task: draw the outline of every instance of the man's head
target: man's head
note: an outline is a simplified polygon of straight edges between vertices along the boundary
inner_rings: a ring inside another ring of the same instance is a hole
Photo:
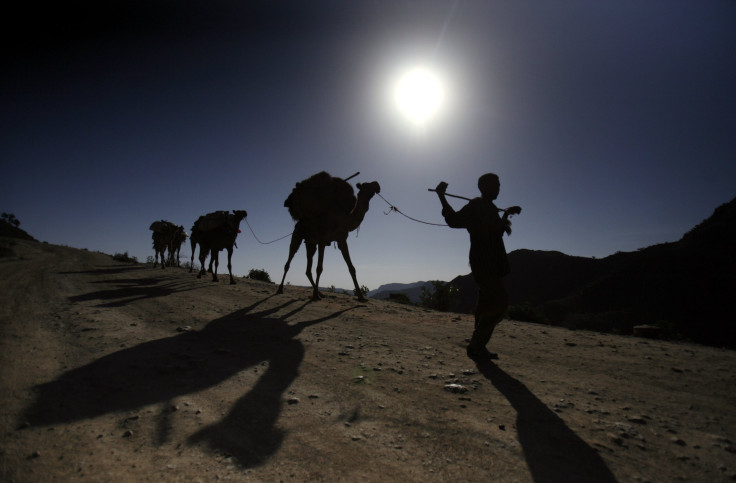
[[[478,178],[478,187],[483,197],[491,200],[495,200],[499,194],[500,188],[500,182],[499,178],[496,174],[492,173],[487,173]]]

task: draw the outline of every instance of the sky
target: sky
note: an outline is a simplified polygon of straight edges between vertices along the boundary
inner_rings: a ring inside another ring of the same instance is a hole
[[[505,248],[559,251],[570,255],[600,258],[678,239],[736,194],[736,2],[728,0],[505,1],[487,0],[255,1],[215,0],[208,2],[181,1],[73,2],[44,6],[27,6],[5,18],[5,49],[0,70],[0,210],[16,215],[23,229],[40,241],[109,253],[128,253],[142,261],[153,255],[149,224],[163,218],[189,229],[198,216],[216,210],[247,210],[233,257],[233,273],[245,276],[250,269],[265,269],[276,283],[281,279],[289,243],[293,222],[283,204],[295,183],[323,170],[342,178],[361,172],[350,183],[379,181],[383,198],[374,197],[361,227],[347,238],[360,284],[376,290],[381,284],[450,279],[468,272],[468,232],[442,226],[441,207],[436,195],[426,190],[446,180],[449,193],[475,198],[480,174],[495,171],[502,181],[497,206],[521,205]],[[420,123],[411,121],[396,108],[395,88],[401,73],[420,65],[438,78],[441,100],[419,100],[437,106],[433,116]],[[352,288],[350,276],[338,250],[328,246],[320,286]],[[285,279],[293,285],[307,285],[305,248],[300,248]],[[225,251],[220,256],[220,274],[227,270]],[[187,241],[181,255],[188,260],[191,252]],[[465,201],[450,201],[458,210]]]

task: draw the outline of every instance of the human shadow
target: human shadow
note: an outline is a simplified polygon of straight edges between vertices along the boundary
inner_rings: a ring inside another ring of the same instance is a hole
[[[116,288],[95,291],[84,294],[68,297],[69,301],[76,302],[98,300],[102,301],[109,300],[109,302],[99,303],[97,307],[120,307],[139,300],[150,298],[163,297],[178,292],[183,292],[204,287],[190,281],[170,281],[163,284],[164,279],[144,277],[146,278],[116,279],[97,281],[91,283],[103,283],[116,284]]]
[[[160,404],[157,439],[158,444],[167,440],[165,419],[172,400],[183,395],[195,393],[214,386],[248,368],[265,361],[269,364],[268,370],[248,393],[237,401],[227,417],[220,423],[214,424],[191,438],[192,442],[205,440],[214,448],[220,448],[233,456],[244,466],[256,465],[278,449],[283,436],[274,427],[280,413],[282,393],[296,378],[304,352],[303,344],[295,337],[305,328],[339,316],[354,306],[317,319],[291,324],[286,320],[306,307],[305,302],[283,316],[272,317],[276,313],[297,301],[293,299],[267,311],[251,312],[268,297],[251,306],[215,320],[202,329],[148,342],[104,356],[86,365],[66,372],[51,382],[38,386],[36,399],[24,412],[22,422],[34,426],[44,426],[81,420],[116,412],[134,411],[151,404]]]
[[[491,361],[480,361],[475,363],[479,370],[507,399],[517,413],[516,427],[519,440],[532,477],[535,482],[613,482],[617,481],[599,454],[566,425],[564,421],[543,403],[522,383],[505,372]]]

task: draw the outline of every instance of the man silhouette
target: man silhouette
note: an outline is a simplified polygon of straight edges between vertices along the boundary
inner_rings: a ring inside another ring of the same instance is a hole
[[[471,244],[469,258],[472,275],[479,288],[478,297],[475,313],[475,328],[466,352],[471,359],[497,359],[497,355],[486,348],[495,327],[502,320],[508,306],[508,295],[501,279],[511,271],[502,237],[504,232],[510,233],[510,223],[508,217],[511,212],[505,212],[503,218],[498,215],[499,210],[493,202],[498,196],[500,189],[500,182],[497,174],[487,173],[478,178],[478,186],[482,197],[471,199],[460,211],[455,211],[446,200],[445,193],[448,184],[444,181],[437,184],[436,191],[442,205],[442,214],[448,225],[453,228],[465,228],[469,232]]]

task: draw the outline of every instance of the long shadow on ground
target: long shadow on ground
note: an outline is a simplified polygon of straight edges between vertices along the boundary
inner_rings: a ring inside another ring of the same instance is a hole
[[[131,271],[144,270],[148,268],[146,265],[117,265],[113,265],[101,266],[101,268],[92,269],[88,270],[70,271],[66,271],[58,272],[60,274],[95,274],[99,275],[123,273]]]
[[[119,307],[142,299],[162,297],[178,292],[183,292],[200,288],[204,286],[191,281],[176,281],[172,280],[164,283],[165,279],[154,277],[144,277],[142,278],[114,279],[91,282],[97,284],[115,284],[117,288],[96,291],[69,297],[69,301],[76,302],[98,300],[102,301],[109,300],[109,302],[100,303],[96,307]]]
[[[53,381],[37,387],[37,397],[24,413],[23,420],[33,426],[39,426],[73,422],[114,412],[135,410],[151,404],[168,403],[177,397],[210,388],[240,372],[264,361],[269,362],[268,370],[248,393],[238,400],[224,420],[201,431],[191,438],[192,442],[205,441],[213,448],[233,456],[243,466],[258,465],[279,448],[283,435],[274,427],[280,413],[283,393],[296,377],[304,352],[303,344],[295,338],[304,328],[339,316],[350,308],[316,319],[290,325],[286,320],[301,310],[306,303],[282,316],[270,317],[296,301],[292,300],[272,309],[251,313],[267,297],[251,306],[213,321],[200,331],[182,333],[173,337],[151,341],[103,357],[89,364],[66,372]],[[158,442],[166,441],[166,411],[160,415]]]
[[[615,478],[598,453],[568,427],[563,420],[538,399],[526,386],[491,362],[477,362],[478,370],[502,393],[517,412],[516,424],[518,437],[523,450],[528,467],[535,482],[616,482]]]

